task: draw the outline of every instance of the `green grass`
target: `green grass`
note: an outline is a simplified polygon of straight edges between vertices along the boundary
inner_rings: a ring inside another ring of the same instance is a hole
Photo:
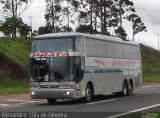
[[[146,72],[147,74],[150,73],[150,74],[155,73],[160,73],[160,52],[151,48],[147,47],[143,45],[141,45],[142,60],[142,67],[144,75]]]
[[[160,74],[153,74],[155,75],[151,74],[148,74],[144,76],[143,79],[143,83],[160,83]]]
[[[31,49],[31,45],[32,39],[16,39],[0,38],[0,52],[1,52],[7,56],[8,60],[12,60],[10,61],[16,63],[19,65],[20,65],[25,71],[29,63],[29,54]],[[11,75],[10,75],[4,70],[0,68],[0,94],[4,94],[19,93],[25,93],[29,92],[29,87],[28,82],[29,84],[28,80],[25,79],[28,77],[20,78],[15,78]],[[15,68],[16,70],[16,67]]]
[[[1,70],[0,73],[0,94],[5,94],[20,93],[28,93],[29,91],[29,83],[28,85],[29,81],[28,83],[29,80],[21,79],[17,79],[9,77],[6,73]]]
[[[27,39],[29,40],[23,39],[10,39],[10,40],[6,38],[0,38],[0,51],[4,53],[8,58],[12,59],[12,60],[20,65],[22,66],[20,67],[26,68],[29,62],[29,54],[31,50],[31,45],[32,39]]]
[[[21,79],[13,78],[9,77],[6,73],[1,70],[0,73],[0,94],[5,94],[20,93],[28,93],[29,91],[29,80],[25,79]]]
[[[25,86],[14,86],[12,87],[0,87],[0,94],[9,94],[22,93],[28,93],[29,91],[29,87]]]
[[[146,83],[160,83],[160,52],[151,48],[147,47],[143,45],[141,45],[142,61],[142,66],[143,76],[144,74],[143,78],[143,82]]]

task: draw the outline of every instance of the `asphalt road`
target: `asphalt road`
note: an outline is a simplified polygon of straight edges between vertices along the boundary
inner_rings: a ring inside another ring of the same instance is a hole
[[[0,117],[10,117],[16,114],[20,115],[21,112],[22,117],[26,117],[37,118],[35,117],[43,118],[47,117],[51,118],[160,118],[160,86],[146,86],[139,89],[135,90],[133,95],[124,97],[112,95],[101,96],[97,96],[91,103],[86,103],[82,101],[78,100],[60,100],[56,103],[51,105],[52,104],[48,104],[46,100],[37,100],[28,98],[22,99],[18,98],[4,99],[0,101]]]

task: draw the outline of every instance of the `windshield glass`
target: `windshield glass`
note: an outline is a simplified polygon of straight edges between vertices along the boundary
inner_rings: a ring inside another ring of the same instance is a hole
[[[39,52],[70,52],[74,51],[74,38],[54,38],[52,39],[39,39],[34,41],[32,47],[32,53]]]
[[[46,58],[46,60],[42,59],[38,59],[32,58],[31,61],[31,76],[33,80],[30,81],[48,82],[52,82],[59,81],[57,82],[64,81],[71,81],[75,78],[73,78],[73,74],[71,65],[72,57],[55,57],[50,58]]]

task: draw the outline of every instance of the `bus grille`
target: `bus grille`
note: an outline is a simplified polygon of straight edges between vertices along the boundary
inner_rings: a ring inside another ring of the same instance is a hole
[[[59,85],[39,85],[40,88],[59,88],[61,86]]]

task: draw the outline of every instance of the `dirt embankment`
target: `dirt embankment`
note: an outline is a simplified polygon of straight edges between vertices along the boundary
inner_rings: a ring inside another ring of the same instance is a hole
[[[18,78],[25,78],[26,77],[26,73],[24,69],[18,64],[13,61],[14,60],[9,59],[6,55],[1,52],[0,53],[0,70],[1,70],[6,73],[9,77]]]

